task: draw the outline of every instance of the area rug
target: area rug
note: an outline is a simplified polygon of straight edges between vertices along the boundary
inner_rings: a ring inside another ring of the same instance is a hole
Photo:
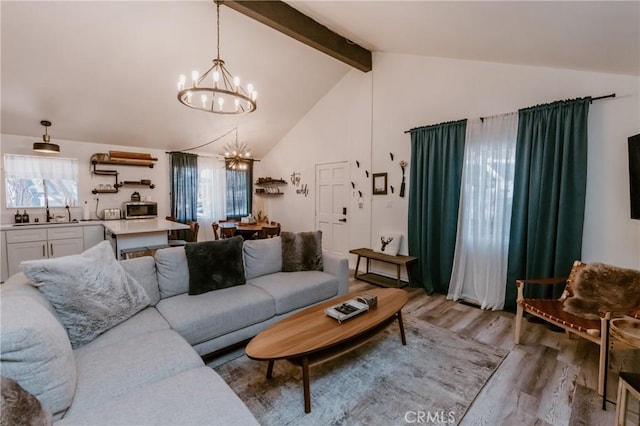
[[[438,424],[458,424],[477,395],[507,354],[507,350],[488,346],[416,319],[405,317],[406,346],[401,345],[397,323],[393,324],[359,347],[323,363],[310,367],[311,413],[304,413],[301,369],[284,360],[276,362],[272,380],[265,378],[267,363],[251,360],[245,355],[214,368],[246,404],[261,425],[356,425],[421,423]]]

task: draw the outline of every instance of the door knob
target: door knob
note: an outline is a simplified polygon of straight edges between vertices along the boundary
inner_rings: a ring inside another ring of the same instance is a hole
[[[338,221],[343,222],[347,222],[347,219],[345,218],[341,218],[343,219],[338,219]]]

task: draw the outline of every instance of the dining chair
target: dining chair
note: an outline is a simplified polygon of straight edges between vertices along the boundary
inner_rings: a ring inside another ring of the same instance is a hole
[[[278,226],[263,226],[261,230],[259,231],[258,235],[258,239],[272,238],[278,236],[280,232],[280,227]]]
[[[217,222],[213,222],[212,225],[214,237],[215,240],[219,240],[220,239],[219,234],[219,230],[220,228],[218,223]]]
[[[221,238],[224,239],[234,237],[236,234],[236,227],[222,227],[220,228],[221,234]]]
[[[196,221],[187,221],[186,224],[190,226],[186,233],[186,241],[189,242],[197,242],[198,235],[199,229],[199,223]]]

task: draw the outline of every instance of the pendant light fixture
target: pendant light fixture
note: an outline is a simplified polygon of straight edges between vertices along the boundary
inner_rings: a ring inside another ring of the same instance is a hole
[[[251,157],[250,149],[247,143],[241,143],[238,139],[238,130],[236,126],[235,131],[235,141],[229,143],[224,146],[224,160],[226,169],[235,170],[247,170],[249,164],[254,161]]]
[[[246,89],[242,86],[240,77],[232,75],[225,66],[225,62],[220,57],[220,4],[223,0],[213,0],[216,4],[217,18],[217,57],[212,61],[213,65],[202,74],[194,70],[191,74],[192,79],[191,85],[187,85],[185,74],[180,75],[177,86],[178,90],[177,98],[183,104],[191,108],[218,114],[238,114],[255,111],[257,94],[252,84],[247,84]]]
[[[43,120],[39,123],[45,127],[45,133],[42,137],[43,142],[34,142],[33,146],[33,150],[38,152],[45,153],[52,153],[56,154],[60,153],[60,149],[59,145],[50,142],[50,137],[47,132],[47,128],[52,125],[51,121]]]

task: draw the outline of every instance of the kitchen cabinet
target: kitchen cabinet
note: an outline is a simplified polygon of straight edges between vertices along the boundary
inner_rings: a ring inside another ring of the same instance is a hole
[[[5,231],[6,243],[7,263],[8,275],[10,276],[20,271],[19,265],[22,261],[52,258],[81,253],[84,249],[84,236],[83,227],[80,226],[68,227],[57,225],[52,228],[45,228],[14,230]]]
[[[6,241],[5,232],[0,230],[0,282],[6,281],[9,275],[8,272],[8,265],[7,258]]]
[[[84,250],[85,250],[94,246],[104,240],[104,227],[101,225],[93,225],[89,226],[83,226]]]

